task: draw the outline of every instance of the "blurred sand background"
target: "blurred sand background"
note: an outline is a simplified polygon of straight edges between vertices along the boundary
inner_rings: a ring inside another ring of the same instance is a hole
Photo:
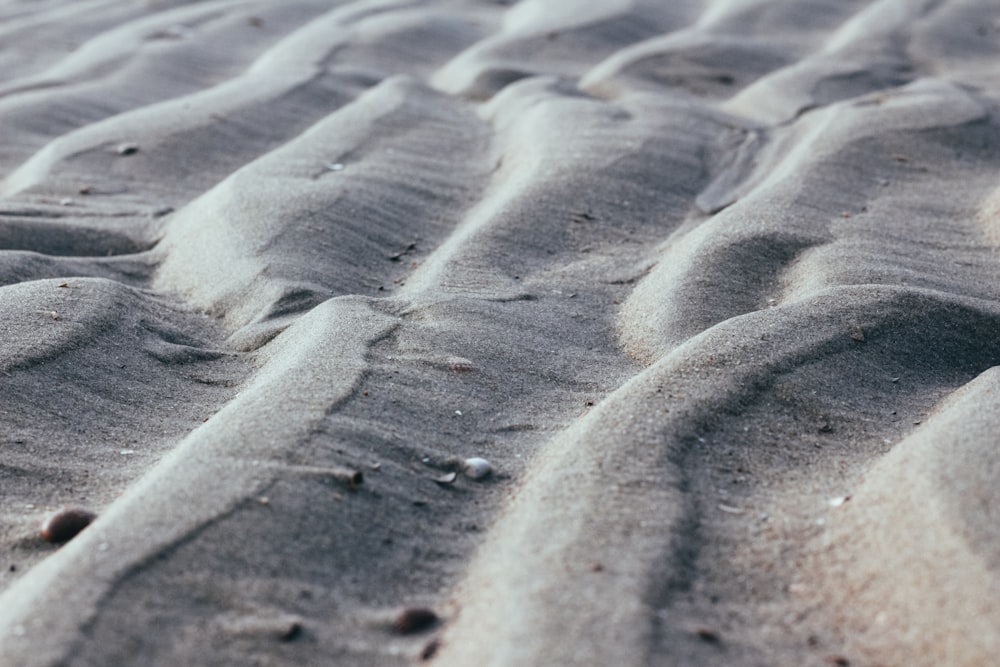
[[[0,666],[111,665],[771,666],[780,665],[982,666],[996,663],[1000,645],[1000,6],[992,0],[147,0],[0,0]],[[62,547],[41,540],[38,526],[61,506],[94,510],[97,520]],[[486,457],[494,468],[486,479],[447,476],[457,458]],[[427,628],[399,626],[399,611],[427,607],[441,619]]]

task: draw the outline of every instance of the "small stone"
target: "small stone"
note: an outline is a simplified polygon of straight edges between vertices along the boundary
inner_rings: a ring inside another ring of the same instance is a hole
[[[424,646],[420,654],[420,659],[425,661],[430,660],[436,655],[440,647],[440,638],[435,637]]]
[[[297,640],[305,634],[305,627],[297,616],[282,613],[266,614],[254,614],[232,617],[223,617],[220,624],[220,628],[225,634],[235,638],[261,638],[283,642],[291,642]]]
[[[280,629],[277,636],[280,641],[285,642],[295,641],[302,633],[302,625],[297,621],[290,621],[285,627]]]
[[[717,643],[720,641],[720,637],[717,631],[713,628],[702,625],[692,627],[692,632],[702,640],[708,643]]]
[[[493,468],[489,461],[483,458],[477,457],[471,457],[462,462],[461,467],[463,473],[472,480],[481,480],[493,473]]]
[[[127,142],[120,144],[116,147],[116,154],[123,156],[127,156],[135,154],[139,151],[139,147],[136,143]]]
[[[41,529],[40,534],[43,540],[52,543],[64,543],[72,539],[95,519],[97,515],[91,511],[81,508],[65,508],[55,513],[46,520]]]
[[[437,614],[431,609],[424,607],[411,607],[402,610],[397,616],[392,624],[392,629],[399,634],[414,634],[423,632],[437,625],[439,618]]]

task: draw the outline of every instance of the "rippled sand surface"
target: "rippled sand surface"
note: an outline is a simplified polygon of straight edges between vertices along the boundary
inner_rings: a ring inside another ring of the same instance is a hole
[[[0,666],[111,665],[686,665],[989,665],[1000,649],[1000,6],[981,0],[322,0],[0,0]],[[39,538],[42,520],[63,506],[96,511],[97,520],[61,547]],[[448,475],[466,457],[488,458],[494,472],[484,479]],[[398,616],[406,608],[429,608],[440,620],[415,627]]]

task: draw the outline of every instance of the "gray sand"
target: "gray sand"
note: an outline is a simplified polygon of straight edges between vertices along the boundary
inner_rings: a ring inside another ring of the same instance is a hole
[[[56,665],[618,665],[986,665],[1000,653],[1000,379],[1000,8],[981,0],[619,0],[556,2],[545,0],[288,0],[0,0],[0,667]],[[41,522],[66,505],[97,511],[98,519],[62,547],[40,539]],[[433,608],[441,622],[406,634],[394,620],[404,607]],[[440,481],[461,457],[489,459],[492,476]]]

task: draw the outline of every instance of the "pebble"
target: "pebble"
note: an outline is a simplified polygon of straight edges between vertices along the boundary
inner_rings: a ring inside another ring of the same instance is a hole
[[[715,629],[708,626],[699,625],[692,628],[692,632],[702,640],[708,643],[720,643],[720,638],[719,634]]]
[[[431,660],[437,653],[440,647],[440,638],[434,638],[424,646],[420,654],[420,659],[426,661]]]
[[[52,543],[64,543],[72,539],[95,519],[97,515],[91,511],[81,508],[64,508],[49,517],[42,526],[40,534],[43,540]]]
[[[438,615],[431,609],[424,607],[411,607],[402,610],[397,616],[393,622],[392,627],[395,632],[399,634],[415,634],[428,630],[437,624],[439,620]]]
[[[480,480],[490,475],[493,471],[493,466],[486,459],[478,457],[472,457],[463,461],[461,467],[464,474],[468,477],[474,480]]]
[[[277,637],[280,641],[287,642],[293,641],[302,635],[303,629],[301,624],[297,621],[293,621],[278,630]]]

